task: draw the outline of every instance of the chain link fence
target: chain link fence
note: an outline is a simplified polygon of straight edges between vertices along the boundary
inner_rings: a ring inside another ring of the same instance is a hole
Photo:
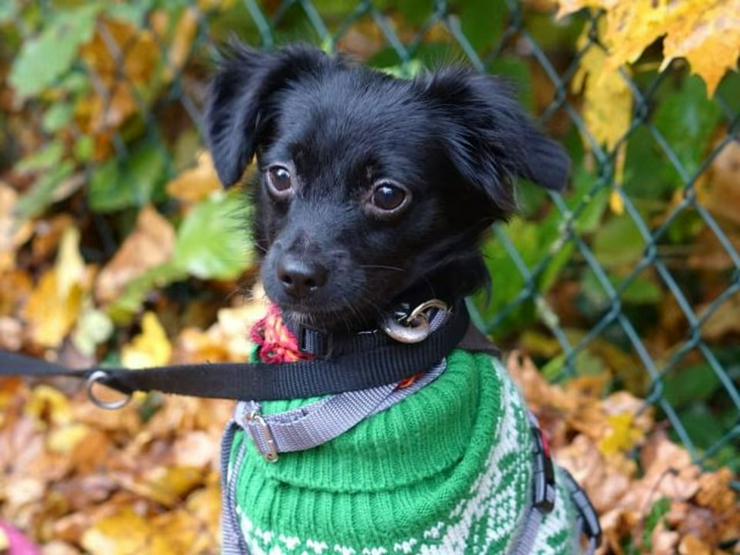
[[[523,217],[509,226],[497,225],[485,249],[493,277],[493,294],[470,301],[476,323],[508,348],[519,345],[533,353],[551,380],[603,371],[612,377],[608,387],[629,389],[647,398],[696,460],[708,467],[736,462],[740,428],[740,398],[737,385],[740,374],[740,265],[737,217],[726,211],[740,213],[739,182],[727,186],[725,203],[709,186],[719,168],[730,165],[730,176],[737,177],[740,87],[737,74],[728,75],[714,98],[700,102],[688,125],[700,128],[711,118],[711,135],[698,140],[665,124],[685,116],[682,104],[675,100],[691,77],[680,63],[660,72],[648,60],[641,71],[621,71],[633,103],[630,126],[617,142],[606,149],[583,117],[583,96],[576,88],[579,71],[588,53],[604,49],[598,39],[599,16],[583,12],[558,23],[547,1],[475,1],[342,2],[338,0],[238,0],[205,2],[134,2],[106,7],[107,15],[100,18],[100,5],[63,23],[59,37],[72,30],[101,47],[74,58],[69,72],[55,76],[53,67],[37,68],[52,80],[64,79],[68,90],[89,90],[92,101],[73,118],[64,113],[64,101],[33,100],[44,107],[42,125],[49,135],[63,133],[75,147],[75,161],[62,160],[36,185],[24,207],[30,216],[42,209],[44,199],[69,186],[74,164],[83,168],[101,248],[85,253],[92,260],[106,261],[119,244],[105,216],[133,203],[117,185],[124,180],[139,180],[132,201],[156,199],[156,183],[173,176],[193,162],[191,154],[202,141],[201,119],[206,83],[219,47],[233,34],[252,45],[268,49],[296,40],[317,44],[326,50],[347,52],[370,64],[405,76],[447,60],[467,63],[479,71],[502,75],[517,84],[526,103],[552,135],[565,143],[574,160],[573,186],[565,195],[540,193],[525,185],[522,192]],[[39,22],[57,9],[49,1],[1,9],[0,19],[15,26],[16,41],[0,47],[14,55],[27,38],[39,34]],[[0,135],[3,152],[12,152],[12,127]],[[44,48],[63,49],[51,36]]]

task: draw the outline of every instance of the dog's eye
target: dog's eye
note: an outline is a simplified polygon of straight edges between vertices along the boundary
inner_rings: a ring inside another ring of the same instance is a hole
[[[389,181],[381,181],[374,186],[370,200],[372,205],[376,210],[386,212],[394,212],[406,205],[410,195],[405,189]]]
[[[271,166],[267,172],[267,180],[271,190],[277,197],[284,197],[290,194],[292,187],[292,179],[290,171],[286,168],[282,166]]]

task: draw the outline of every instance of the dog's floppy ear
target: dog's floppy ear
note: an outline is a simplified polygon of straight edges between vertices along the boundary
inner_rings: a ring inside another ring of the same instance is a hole
[[[537,129],[531,119],[525,114],[509,89],[503,82],[491,76],[486,76],[462,69],[448,69],[429,76],[423,81],[424,95],[435,108],[445,126],[441,134],[444,147],[461,176],[475,186],[483,190],[505,214],[515,209],[513,182],[518,177],[525,178],[547,189],[559,191],[564,189],[568,181],[570,162],[563,149]]]
[[[276,110],[274,99],[276,93],[301,77],[316,72],[330,59],[319,50],[309,46],[294,46],[270,53],[257,51],[233,40],[224,56],[217,73],[211,84],[208,94],[205,121],[207,139],[218,175],[222,183],[227,187],[235,184],[240,179],[245,168],[255,154],[260,140],[269,127]]]

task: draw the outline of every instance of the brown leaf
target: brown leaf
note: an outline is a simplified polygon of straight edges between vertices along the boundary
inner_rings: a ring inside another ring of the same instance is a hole
[[[20,312],[21,308],[26,302],[33,288],[33,282],[31,277],[28,272],[20,269],[4,272],[0,272],[0,315],[7,316],[17,316]]]
[[[184,467],[202,468],[218,462],[219,438],[215,438],[202,431],[191,431],[182,436],[177,438],[172,447],[173,451],[174,465]]]
[[[183,202],[190,203],[198,202],[205,199],[212,193],[221,189],[221,185],[212,162],[211,156],[206,152],[201,152],[198,156],[196,168],[186,170],[177,177],[168,183],[166,189],[169,195]]]
[[[175,29],[172,42],[167,53],[167,63],[166,76],[167,80],[171,80],[184,66],[190,54],[197,31],[198,19],[198,11],[195,7],[191,6],[184,9]]]
[[[174,253],[175,233],[171,223],[160,215],[153,207],[147,205],[139,214],[136,225],[133,231],[126,239],[109,263],[101,270],[95,285],[95,294],[99,302],[106,303],[116,300],[122,293],[129,283],[149,270],[163,264],[171,259]]]
[[[709,211],[736,226],[740,226],[740,212],[736,209],[740,204],[740,193],[736,184],[740,182],[740,141],[735,140],[727,142],[717,156],[713,159],[709,173],[709,178],[699,181],[697,191],[699,200]]]
[[[15,266],[15,255],[17,248],[28,240],[32,232],[32,226],[30,221],[21,221],[16,214],[16,206],[19,199],[18,193],[4,182],[0,181],[0,275],[5,271],[12,270]]]
[[[95,135],[97,139],[95,158],[99,160],[107,157],[111,152],[112,132],[140,110],[138,101],[152,94],[150,89],[156,84],[155,73],[161,59],[161,50],[148,29],[137,29],[134,25],[122,20],[109,20],[103,19],[98,24],[96,33],[92,40],[81,48],[80,56],[93,76],[96,86],[92,95],[77,105],[76,113],[77,123],[85,133]]]
[[[680,555],[711,555],[713,550],[699,539],[692,535],[686,535],[680,542],[678,551]]]

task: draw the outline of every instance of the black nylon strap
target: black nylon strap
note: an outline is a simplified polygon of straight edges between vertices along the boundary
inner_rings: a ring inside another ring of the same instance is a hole
[[[301,398],[365,389],[400,381],[427,370],[456,347],[464,337],[469,323],[469,315],[463,302],[456,305],[449,319],[423,342],[414,344],[401,344],[370,334],[366,337],[358,336],[357,343],[370,348],[340,354],[334,358],[285,364],[237,363],[177,365],[137,370],[95,367],[84,370],[70,370],[60,365],[16,354],[0,353],[0,376],[25,376],[42,377],[61,376],[85,379],[98,370],[107,375],[99,382],[123,393],[138,391],[152,391],[196,397],[262,401]]]

